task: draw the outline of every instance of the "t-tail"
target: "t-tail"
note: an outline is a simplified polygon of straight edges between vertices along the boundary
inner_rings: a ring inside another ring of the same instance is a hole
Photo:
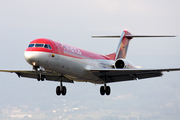
[[[129,43],[132,38],[133,37],[126,37],[126,35],[131,35],[131,33],[126,30],[124,30],[120,38],[120,40],[115,54],[116,56],[115,55],[115,60],[120,59],[118,58],[122,58],[125,59],[126,57],[129,44]]]
[[[177,37],[173,35],[133,35],[129,32],[126,30],[125,30],[123,31],[121,36],[91,36],[94,38],[120,38],[120,39],[116,52],[111,54],[107,55],[106,56],[113,60],[116,60],[122,58],[120,59],[125,59],[127,54],[129,43],[132,38],[136,38],[136,37],[140,38],[147,37]]]

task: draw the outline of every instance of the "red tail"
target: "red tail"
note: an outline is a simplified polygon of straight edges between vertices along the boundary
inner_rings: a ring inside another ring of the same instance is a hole
[[[120,38],[120,42],[119,43],[116,51],[116,55],[115,60],[116,60],[120,58],[124,58],[125,60],[126,57],[128,48],[129,42],[132,38],[133,37],[127,37],[124,35],[131,35],[131,33],[126,30],[124,30]]]

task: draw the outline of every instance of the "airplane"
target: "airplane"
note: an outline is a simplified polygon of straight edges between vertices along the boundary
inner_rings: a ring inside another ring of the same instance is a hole
[[[36,79],[39,81],[45,81],[43,80],[60,82],[60,85],[56,87],[56,94],[65,96],[67,92],[66,86],[63,86],[63,82],[74,83],[74,81],[83,82],[89,82],[95,84],[104,84],[100,88],[100,95],[110,95],[112,89],[107,84],[115,82],[119,82],[126,81],[141,79],[156,77],[159,77],[163,75],[162,72],[176,71],[180,71],[180,68],[169,68],[157,69],[159,68],[146,69],[138,68],[132,64],[129,60],[126,59],[127,52],[129,43],[132,38],[151,37],[176,37],[174,36],[166,36],[162,35],[158,36],[148,35],[133,35],[125,29],[120,36],[93,36],[91,37],[120,38],[118,46],[116,52],[107,55],[103,55],[92,52],[78,48],[73,46],[43,38],[39,38],[34,40],[30,42],[27,49],[25,50],[24,55],[26,60],[33,68],[33,70],[0,70],[0,72],[5,72],[16,73],[20,77],[24,77]]]

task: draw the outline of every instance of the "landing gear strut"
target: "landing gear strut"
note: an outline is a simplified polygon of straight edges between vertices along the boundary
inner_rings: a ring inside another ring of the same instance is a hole
[[[43,67],[39,66],[33,66],[33,70],[41,72],[37,75],[37,80],[40,81],[44,81],[45,80],[45,76],[40,73],[43,71],[45,71]]]
[[[111,91],[110,87],[108,85],[107,87],[105,83],[103,87],[102,85],[100,88],[100,94],[102,95],[107,94],[105,95],[110,95]]]
[[[58,96],[62,94],[64,97],[66,95],[67,91],[66,87],[62,85],[62,78],[61,76],[60,85],[61,86],[57,86],[56,89],[56,93]]]

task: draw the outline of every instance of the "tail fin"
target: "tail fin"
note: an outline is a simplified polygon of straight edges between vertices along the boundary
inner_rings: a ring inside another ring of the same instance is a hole
[[[116,55],[115,60],[116,60],[120,58],[124,58],[125,60],[126,57],[128,48],[129,42],[132,38],[133,37],[126,37],[126,35],[131,35],[131,33],[126,30],[124,30],[120,38],[120,40],[116,51]]]
[[[117,48],[116,53],[111,54],[107,55],[110,59],[116,60],[120,58],[124,58],[125,59],[126,57],[129,43],[132,38],[136,38],[151,37],[177,37],[173,35],[133,35],[129,32],[126,30],[124,30],[121,36],[92,36],[94,38],[118,38],[120,37],[120,40]]]

